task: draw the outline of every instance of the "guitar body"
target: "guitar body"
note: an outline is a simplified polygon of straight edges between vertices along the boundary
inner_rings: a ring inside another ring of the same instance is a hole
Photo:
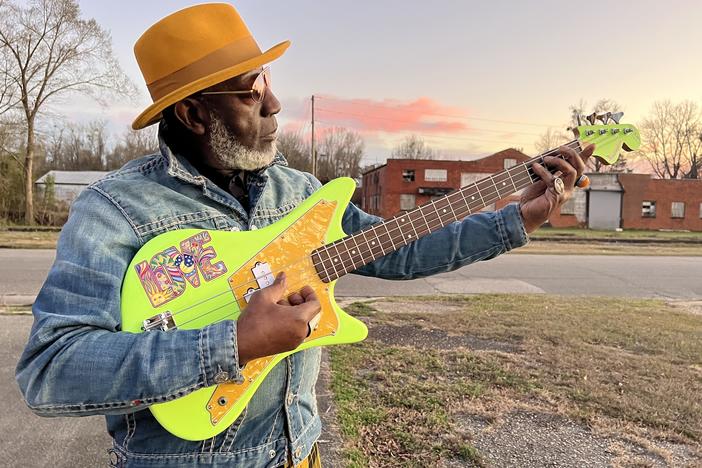
[[[271,284],[278,273],[284,270],[288,278],[286,296],[308,284],[314,289],[321,303],[321,317],[317,326],[303,343],[293,351],[250,361],[242,371],[244,378],[242,382],[228,382],[201,389],[173,401],[151,405],[150,409],[161,425],[174,435],[187,440],[203,440],[222,432],[236,420],[272,368],[289,354],[315,346],[362,341],[368,335],[365,325],[347,314],[336,304],[333,294],[335,281],[326,283],[321,280],[310,255],[313,250],[346,236],[341,227],[341,219],[356,185],[351,179],[342,178],[333,181],[321,188],[284,218],[273,224],[259,230],[238,232],[192,229],[176,230],[157,236],[142,247],[131,262],[123,283],[121,296],[122,326],[125,332],[172,333],[171,329],[196,329],[224,320],[236,320],[252,293]]]

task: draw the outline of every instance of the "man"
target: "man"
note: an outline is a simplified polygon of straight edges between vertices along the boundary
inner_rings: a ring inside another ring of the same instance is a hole
[[[263,66],[281,55],[290,43],[284,42],[262,53],[235,9],[228,4],[205,4],[182,10],[156,23],[136,42],[135,53],[154,102],[133,122],[136,129],[160,122],[161,152],[132,162],[86,189],[76,201],[59,242],[56,261],[34,305],[35,323],[16,375],[28,405],[42,416],[106,415],[109,434],[115,439],[110,462],[115,466],[319,466],[315,443],[321,431],[314,393],[320,354],[319,348],[293,354],[274,368],[235,423],[216,437],[200,442],[182,440],[165,431],[148,410],[148,405],[177,398],[197,389],[239,377],[248,360],[293,349],[306,337],[309,322],[321,308],[313,292],[308,287],[284,299],[285,279],[281,274],[273,285],[255,294],[237,321],[227,320],[199,329],[133,334],[120,331],[120,286],[133,255],[151,238],[177,228],[248,230],[273,224],[321,186],[311,175],[290,169],[275,148],[276,116],[281,106],[270,87],[269,72]],[[452,269],[494,256],[527,243],[527,234],[542,224],[569,195],[584,166],[581,158],[573,151],[563,150],[564,159],[548,158],[545,163],[556,171],[556,177],[537,164],[534,170],[543,180],[526,191],[519,206],[512,205],[494,213],[481,213],[460,221],[359,269],[356,273],[394,279],[414,278]],[[351,205],[343,217],[344,230],[350,234],[379,220]]]

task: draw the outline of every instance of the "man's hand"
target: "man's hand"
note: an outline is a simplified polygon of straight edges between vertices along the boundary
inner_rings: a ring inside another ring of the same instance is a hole
[[[292,350],[301,344],[308,334],[308,324],[321,310],[320,304],[312,288],[308,286],[303,287],[300,292],[291,294],[288,298],[283,297],[287,283],[285,273],[280,273],[273,284],[253,294],[249,303],[239,317],[237,323],[237,336],[239,360],[239,365],[243,367],[248,361],[258,358]]]
[[[542,179],[524,190],[520,200],[520,208],[526,232],[531,233],[547,221],[552,214],[567,200],[571,197],[575,183],[585,169],[585,162],[592,154],[594,150],[594,145],[589,145],[579,154],[573,149],[566,147],[559,148],[559,152],[566,160],[553,156],[544,157],[544,162],[547,167],[557,169],[553,175],[545,167],[537,163],[532,164],[533,171]],[[564,183],[565,191],[559,195],[554,188],[554,181],[555,177],[560,177]]]

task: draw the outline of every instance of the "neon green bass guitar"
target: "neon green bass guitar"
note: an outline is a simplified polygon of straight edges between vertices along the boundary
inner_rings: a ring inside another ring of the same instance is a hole
[[[195,329],[223,320],[236,320],[254,292],[270,285],[278,272],[285,271],[288,279],[288,295],[308,284],[314,289],[321,303],[321,318],[307,339],[294,351],[253,360],[244,367],[242,382],[227,382],[194,391],[176,400],[152,405],[150,409],[163,428],[182,439],[203,440],[222,432],[235,421],[273,367],[289,354],[315,346],[357,342],[366,338],[367,330],[363,323],[347,314],[336,304],[333,291],[338,278],[370,262],[528,186],[538,179],[530,165],[557,151],[550,151],[529,160],[350,236],[346,236],[341,227],[341,219],[355,187],[353,179],[340,178],[325,185],[284,218],[269,226],[255,231],[237,232],[189,229],[172,231],[156,237],[144,245],[131,262],[122,287],[122,326],[124,331],[136,333],[171,333],[178,329]],[[596,143],[595,155],[608,164],[615,162],[622,150],[630,151],[640,147],[639,133],[633,126],[623,124],[595,125],[594,118],[591,124],[575,128],[577,138],[566,145],[578,149],[581,143]]]

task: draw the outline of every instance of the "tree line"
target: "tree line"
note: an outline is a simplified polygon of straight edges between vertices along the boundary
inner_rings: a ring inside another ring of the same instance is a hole
[[[621,154],[617,163],[611,166],[606,166],[596,159],[591,159],[589,169],[595,172],[620,172],[628,170],[627,159],[640,158],[646,162],[655,177],[669,179],[702,179],[702,107],[695,102],[688,100],[676,103],[669,100],[655,101],[646,117],[638,123],[642,144],[639,150],[632,154]],[[579,125],[577,117],[594,112],[600,114],[608,111],[614,113],[623,110],[616,101],[609,99],[601,99],[586,112],[587,104],[581,100],[578,104],[570,106],[571,118],[562,128],[569,129]],[[534,144],[538,152],[544,152],[572,139],[572,133],[560,129],[548,128]]]

